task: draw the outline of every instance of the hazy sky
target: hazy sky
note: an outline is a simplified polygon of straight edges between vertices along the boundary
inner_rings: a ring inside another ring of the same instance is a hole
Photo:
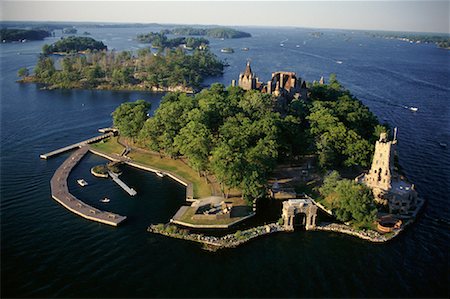
[[[0,16],[2,20],[76,21],[124,22],[198,24],[239,25],[286,26],[329,28],[364,29],[439,32],[450,32],[449,8],[449,0],[440,1],[264,1],[123,1],[40,1],[0,0]]]

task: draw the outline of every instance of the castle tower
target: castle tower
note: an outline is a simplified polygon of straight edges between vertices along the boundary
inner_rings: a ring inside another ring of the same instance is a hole
[[[248,60],[244,73],[241,73],[239,77],[238,85],[245,90],[251,90],[256,88],[256,79],[253,73],[252,72],[250,65],[250,63]]]
[[[394,173],[394,160],[396,140],[394,136],[394,141],[387,141],[387,133],[381,133],[379,139],[375,145],[375,150],[371,167],[369,173],[365,176],[364,180],[365,184],[373,189],[379,189],[383,191],[387,191],[391,189],[392,177]]]

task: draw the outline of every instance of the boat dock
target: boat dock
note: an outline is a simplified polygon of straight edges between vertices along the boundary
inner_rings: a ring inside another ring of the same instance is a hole
[[[88,139],[68,146],[58,149],[48,153],[42,154],[40,156],[41,159],[47,159],[51,157],[79,147],[81,147],[91,143],[99,141],[109,137],[114,136],[114,132],[108,132],[108,133]]]
[[[52,198],[54,199],[70,211],[84,218],[113,226],[117,226],[126,219],[126,216],[122,216],[117,214],[100,210],[88,205],[71,194],[68,189],[67,181],[72,168],[76,166],[89,149],[89,145],[84,145],[63,162],[63,163],[55,172],[50,182]]]
[[[114,183],[115,182],[131,196],[133,196],[137,194],[137,193],[134,189],[129,187],[120,179],[118,175],[113,173],[114,172],[108,171],[109,176],[113,179]]]

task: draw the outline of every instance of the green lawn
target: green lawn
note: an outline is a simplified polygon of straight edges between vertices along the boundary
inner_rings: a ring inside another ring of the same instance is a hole
[[[100,151],[111,154],[116,154],[120,155],[123,151],[124,147],[117,142],[117,137],[112,137],[105,140],[101,141],[97,143],[91,144],[91,147]]]
[[[128,156],[134,161],[149,167],[152,167],[171,172],[191,182],[193,185],[194,198],[199,198],[211,196],[211,187],[205,182],[204,178],[199,178],[198,173],[180,160],[176,160],[168,158],[161,158],[157,155],[153,155],[150,153],[132,151]],[[117,137],[113,137],[104,142],[100,142],[92,145],[93,148],[106,153],[120,154],[124,147],[117,142]]]

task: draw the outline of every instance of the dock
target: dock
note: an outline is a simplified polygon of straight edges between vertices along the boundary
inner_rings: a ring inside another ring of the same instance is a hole
[[[63,162],[63,163],[55,172],[50,182],[52,198],[58,202],[63,206],[72,212],[84,218],[113,226],[117,226],[126,219],[126,216],[122,216],[117,214],[100,210],[88,205],[74,196],[69,192],[67,183],[68,177],[71,171],[88,151],[90,146],[84,145]]]
[[[88,144],[96,142],[112,136],[114,136],[114,132],[109,132],[107,133],[99,136],[93,137],[89,139],[61,148],[48,153],[42,154],[40,156],[41,159],[47,159],[51,157],[65,152],[70,150],[84,146]]]
[[[134,189],[129,187],[120,179],[118,175],[113,173],[114,172],[108,171],[109,176],[112,178],[115,183],[116,183],[123,189],[131,196],[135,196],[137,193]]]

